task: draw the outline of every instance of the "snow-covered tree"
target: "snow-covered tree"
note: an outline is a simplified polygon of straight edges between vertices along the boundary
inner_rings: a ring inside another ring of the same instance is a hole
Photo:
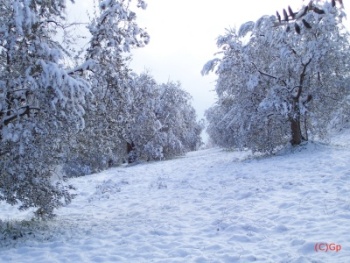
[[[0,9],[0,132],[0,200],[13,205],[18,204],[20,209],[35,207],[37,216],[52,216],[54,209],[70,202],[73,195],[69,192],[70,186],[65,185],[54,173],[54,166],[62,162],[69,135],[85,126],[83,120],[85,96],[89,91],[89,83],[78,77],[72,77],[62,63],[64,55],[64,51],[58,42],[54,41],[53,37],[57,30],[63,30],[62,23],[64,19],[63,13],[65,8],[65,0],[38,1],[14,0],[1,0]]]
[[[156,113],[162,125],[162,132],[166,133],[166,143],[163,147],[163,153],[165,157],[180,155],[186,152],[196,150],[201,144],[201,139],[200,135],[203,128],[203,124],[196,121],[196,114],[194,109],[191,105],[191,98],[190,94],[183,90],[180,83],[168,82],[160,86],[160,106]]]
[[[124,138],[126,142],[127,146],[128,161],[133,162],[139,159],[152,159],[154,149],[148,152],[150,142],[154,140],[158,135],[159,130],[161,127],[155,111],[159,104],[159,90],[158,85],[151,75],[144,73],[140,75],[134,74],[130,90],[132,94],[130,94],[131,104],[129,111],[131,117]]]
[[[202,130],[202,126],[196,119],[195,109],[190,104],[191,96],[181,88],[180,84],[171,82],[159,85],[148,73],[143,74],[134,76],[133,83],[131,90],[133,103],[130,112],[132,116],[128,129],[128,133],[126,137],[129,147],[129,160],[132,161],[136,159],[151,160],[157,160],[171,157],[183,154],[189,151],[195,150],[200,146],[201,142],[200,134]]]
[[[215,142],[222,146],[237,147],[270,152],[277,147],[290,141],[292,145],[297,145],[308,139],[309,135],[316,137],[323,137],[327,132],[327,126],[336,116],[336,112],[345,107],[344,100],[349,94],[349,74],[350,66],[348,58],[350,54],[349,35],[342,23],[345,15],[342,7],[335,2],[311,1],[307,6],[303,6],[299,12],[294,12],[290,7],[282,12],[282,17],[277,11],[276,16],[263,16],[255,22],[248,22],[242,25],[238,31],[232,30],[218,39],[218,45],[222,50],[222,56],[209,61],[204,67],[202,73],[205,74],[215,69],[218,76],[216,88],[218,96],[217,104],[206,113],[209,121],[209,133]]]
[[[73,148],[70,159],[65,168],[67,173],[79,175],[104,169],[121,162],[126,155],[127,148],[125,139],[131,120],[130,110],[132,106],[132,98],[130,70],[127,65],[128,54],[132,48],[143,47],[149,42],[149,35],[136,24],[136,13],[131,10],[131,0],[108,0],[99,2],[99,10],[98,14],[89,27],[91,38],[84,63],[73,70],[74,74],[84,74],[87,80],[92,84],[92,94],[88,98],[85,120],[86,126],[82,132],[72,139]],[[137,7],[146,8],[145,1],[137,0]]]

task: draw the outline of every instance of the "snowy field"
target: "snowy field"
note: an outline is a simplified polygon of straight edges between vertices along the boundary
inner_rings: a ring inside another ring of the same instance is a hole
[[[350,262],[350,146],[345,144],[340,138],[336,144],[326,145],[311,143],[297,150],[281,153],[274,157],[253,159],[247,152],[229,152],[217,148],[190,153],[183,157],[172,160],[111,169],[105,172],[70,180],[78,189],[76,198],[71,205],[57,211],[58,217],[53,221],[41,223],[30,221],[28,212],[23,214],[1,203],[0,262],[147,262],[195,262],[199,263],[244,262]]]

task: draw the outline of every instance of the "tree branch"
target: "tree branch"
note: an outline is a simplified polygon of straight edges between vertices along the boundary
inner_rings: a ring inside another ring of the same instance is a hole
[[[266,76],[277,80],[278,78],[274,76],[264,72],[258,69],[259,68],[255,65],[256,64],[252,62],[252,64],[260,74]]]
[[[276,80],[280,81],[285,85],[283,86],[287,86],[286,82],[283,80],[281,80],[281,79],[269,74],[258,69],[259,68],[255,65],[256,64],[252,62],[252,64],[261,75],[266,76],[270,78],[272,78]]]
[[[40,108],[37,108],[28,106],[24,106],[19,109],[20,110],[18,111],[23,110],[23,112],[15,114],[14,114],[11,116],[6,117],[3,121],[4,125],[6,126],[12,121],[19,117],[21,117],[25,115],[29,115],[30,111],[33,110],[38,110],[39,112]]]
[[[300,97],[302,92],[304,80],[305,80],[306,72],[306,70],[309,64],[311,63],[312,59],[311,57],[308,62],[306,64],[302,63],[303,67],[303,70],[301,74],[300,75],[299,82],[299,86],[296,86],[299,88],[296,96],[294,96],[294,100],[296,101],[299,100]]]

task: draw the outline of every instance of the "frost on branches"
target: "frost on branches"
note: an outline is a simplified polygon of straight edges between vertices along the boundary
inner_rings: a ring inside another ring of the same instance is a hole
[[[136,13],[131,10],[133,2],[137,8],[145,9],[147,4],[143,1],[119,0],[109,0],[99,1],[99,12],[89,26],[91,37],[88,47],[83,56],[72,57],[55,38],[58,32],[67,34],[64,18],[65,0],[42,1],[34,0],[0,0],[0,195],[0,200],[17,206],[21,209],[36,208],[36,215],[42,218],[53,216],[54,210],[71,202],[73,195],[70,191],[72,187],[64,182],[65,176],[74,176],[83,175],[102,170],[128,160],[131,155],[135,158],[148,160],[166,158],[196,149],[201,142],[200,137],[202,125],[197,122],[194,110],[190,104],[190,96],[174,83],[156,84],[149,75],[134,75],[127,65],[131,49],[145,46],[149,40],[148,34],[136,24]],[[57,173],[57,167],[62,167],[62,173]]]
[[[70,187],[66,185],[58,178],[53,176],[53,167],[61,161],[65,151],[67,137],[74,131],[82,128],[84,124],[83,120],[85,96],[89,89],[87,82],[78,77],[74,78],[68,74],[61,62],[63,57],[63,51],[58,43],[54,41],[52,37],[63,21],[62,13],[65,7],[65,1],[47,1],[1,0],[0,9],[0,151],[0,200],[13,205],[18,204],[21,210],[36,206],[38,216],[52,216],[54,208],[70,203],[72,196],[68,191]]]
[[[202,143],[200,134],[204,126],[196,120],[196,114],[194,108],[190,105],[191,99],[189,94],[182,89],[179,83],[170,82],[162,84],[157,84],[152,77],[145,73],[139,76],[135,74],[132,84],[132,91],[133,106],[130,112],[132,116],[127,135],[125,133],[125,138],[129,146],[129,161],[133,161],[138,159],[149,160],[158,160],[181,155],[189,151],[197,150]]]
[[[65,173],[70,176],[79,176],[99,171],[124,162],[133,162],[138,159],[146,160],[159,159],[181,154],[189,150],[195,149],[200,140],[201,127],[196,120],[195,113],[189,102],[189,96],[177,85],[169,83],[161,87],[148,74],[136,75],[128,67],[129,53],[131,49],[145,46],[150,41],[147,33],[136,24],[136,15],[131,9],[133,1],[101,1],[99,7],[99,15],[94,19],[89,27],[92,37],[86,52],[85,62],[71,71],[75,76],[83,75],[91,84],[91,94],[87,99],[87,103],[85,119],[85,128],[70,140],[71,147],[69,157],[64,166]],[[138,1],[137,7],[145,8],[145,2]],[[169,106],[169,112],[165,117],[163,111]],[[178,105],[171,101],[178,98]],[[173,122],[168,122],[174,117],[178,119]]]
[[[218,45],[221,49],[221,57],[209,61],[204,67],[202,73],[206,74],[214,69],[218,77],[216,89],[218,97],[217,103],[205,113],[209,123],[208,132],[212,140],[219,145],[226,147],[248,148],[255,151],[272,152],[278,147],[289,142],[293,145],[298,145],[309,138],[323,138],[331,128],[342,126],[344,121],[348,119],[349,108],[348,104],[349,90],[349,35],[342,23],[345,16],[342,6],[336,1],[329,2],[311,1],[307,6],[303,6],[299,12],[294,12],[290,7],[275,16],[264,16],[255,22],[248,22],[242,25],[237,32],[233,30],[218,38]]]
[[[130,8],[132,1],[110,0],[100,2],[98,15],[91,23],[89,27],[91,38],[85,57],[85,63],[71,71],[76,75],[83,75],[91,84],[91,93],[88,97],[85,119],[85,129],[76,136],[71,139],[71,147],[70,157],[63,170],[70,176],[78,176],[96,172],[121,163],[126,155],[127,147],[124,137],[130,126],[131,117],[130,112],[133,104],[131,86],[132,78],[127,63],[129,59],[128,55],[131,49],[145,46],[149,40],[148,34],[136,24],[136,14]],[[145,1],[137,1],[137,7],[146,8]]]

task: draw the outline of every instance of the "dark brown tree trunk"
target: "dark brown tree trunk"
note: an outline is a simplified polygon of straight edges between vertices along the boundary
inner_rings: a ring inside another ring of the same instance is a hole
[[[296,145],[300,145],[303,140],[303,136],[302,136],[300,120],[299,118],[295,119],[292,118],[291,121],[291,130],[292,136],[291,143],[293,146]]]
[[[131,143],[127,142],[127,154],[131,153],[131,152],[134,148],[134,144],[132,141]]]
[[[133,142],[129,143],[128,141],[127,144],[127,151],[128,159],[128,163],[134,163],[136,159],[135,152],[134,153],[135,147],[135,146]]]
[[[291,127],[292,138],[291,143],[293,145],[299,145],[306,139],[302,136],[301,127],[301,122],[300,113],[299,102],[302,94],[304,82],[306,74],[306,70],[309,64],[311,63],[312,59],[310,58],[308,62],[304,64],[305,63],[302,63],[303,67],[303,70],[301,74],[300,73],[299,85],[294,88],[297,88],[297,92],[295,96],[293,96],[293,112],[292,110],[293,115],[294,116],[290,117]],[[312,96],[308,95],[307,102],[311,101],[312,97]],[[307,135],[306,133],[306,137],[307,139]]]

